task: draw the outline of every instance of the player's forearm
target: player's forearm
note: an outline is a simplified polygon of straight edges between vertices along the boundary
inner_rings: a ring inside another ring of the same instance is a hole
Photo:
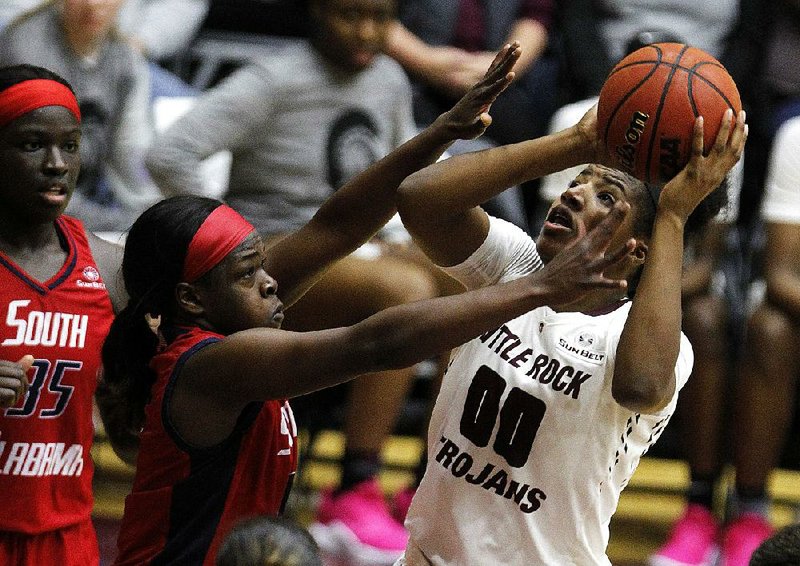
[[[533,140],[493,148],[477,152],[458,155],[434,164],[412,175],[404,181],[400,189],[401,207],[405,206],[408,216],[416,213],[428,215],[433,211],[438,215],[456,214],[485,202],[510,187],[573,166],[591,161],[591,154],[586,146],[586,142],[574,127],[561,132]]]
[[[506,284],[492,286],[456,295],[403,305],[382,311],[352,328],[354,343],[361,344],[364,349],[363,359],[370,360],[373,365],[360,369],[369,371],[405,367],[449,350],[501,325],[505,322],[545,304],[548,296],[545,287],[537,284],[536,279],[524,278]]]
[[[674,215],[659,213],[655,221],[652,238],[638,288],[617,348],[612,390],[615,399],[622,405],[634,411],[647,412],[659,409],[666,405],[674,392],[674,370],[680,347],[681,319],[681,267],[683,255],[683,236],[684,220]]]

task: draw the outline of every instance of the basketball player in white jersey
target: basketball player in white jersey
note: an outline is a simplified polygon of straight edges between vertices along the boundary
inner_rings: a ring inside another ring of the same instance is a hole
[[[725,117],[714,145],[703,156],[702,118],[695,122],[692,159],[683,171],[659,190],[615,169],[597,164],[587,166],[553,203],[536,242],[520,230],[483,212],[479,204],[510,186],[581,163],[608,163],[596,134],[596,110],[592,108],[576,126],[543,138],[451,158],[412,175],[401,185],[399,209],[406,226],[431,259],[471,289],[518,278],[552,261],[606,216],[620,199],[632,207],[608,248],[635,240],[627,257],[604,275],[628,281],[627,289],[594,289],[566,308],[540,307],[454,350],[430,423],[427,470],[408,513],[409,546],[397,565],[610,565],[606,553],[611,515],[640,458],[657,439],[674,412],[678,392],[690,374],[693,361],[692,348],[681,331],[681,273],[684,237],[694,224],[712,216],[724,200],[724,189],[715,191],[741,155],[747,135],[744,112],[733,123],[731,110]]]

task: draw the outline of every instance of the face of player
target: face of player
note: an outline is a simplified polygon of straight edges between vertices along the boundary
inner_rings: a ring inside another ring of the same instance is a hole
[[[81,42],[91,43],[105,38],[113,27],[123,0],[63,0],[63,21],[69,37]]]
[[[254,232],[239,246],[224,259],[210,274],[208,285],[197,285],[205,312],[204,317],[212,326],[215,331],[225,335],[252,328],[279,328],[283,320],[283,305],[276,295],[278,283],[263,269],[264,245],[260,237]]]
[[[0,130],[0,196],[3,213],[12,214],[14,219],[22,218],[30,222],[51,222],[63,212],[74,190],[80,168],[79,148],[81,134],[79,122],[68,109],[58,106],[49,106],[34,110],[16,119]]]
[[[615,203],[621,200],[629,203],[631,208],[607,249],[613,250],[634,236],[634,219],[638,213],[637,206],[639,195],[633,193],[644,189],[639,186],[631,186],[630,182],[616,170],[598,165],[588,165],[570,184],[558,199],[551,205],[537,240],[537,247],[542,259],[546,262],[553,258],[557,253],[583,236],[598,224],[609,214]]]
[[[316,0],[312,5],[312,11],[317,27],[315,35],[317,48],[330,60],[339,66],[351,71],[358,71],[368,67],[383,48],[390,24],[395,16],[396,0]]]

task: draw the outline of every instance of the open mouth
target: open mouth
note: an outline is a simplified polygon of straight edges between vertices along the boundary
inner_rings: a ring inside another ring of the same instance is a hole
[[[550,210],[546,218],[546,222],[554,226],[558,226],[569,229],[573,229],[574,225],[571,213],[565,206],[559,205]]]
[[[68,191],[66,185],[56,183],[56,184],[46,186],[38,192],[44,202],[49,206],[62,206],[68,197]]]

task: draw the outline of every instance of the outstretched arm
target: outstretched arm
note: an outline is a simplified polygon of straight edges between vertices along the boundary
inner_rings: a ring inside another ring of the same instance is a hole
[[[455,156],[432,165],[412,175],[401,184],[398,199],[398,208],[405,225],[423,251],[438,265],[449,266],[460,263],[470,256],[486,238],[488,231],[488,218],[479,205],[514,185],[580,164],[597,161],[603,157],[595,138],[587,133],[594,125],[593,108],[580,123],[558,133],[523,142]]]
[[[505,46],[498,54],[483,80],[479,82],[449,111],[443,114],[430,126],[350,181],[327,200],[308,224],[296,232],[279,241],[268,250],[265,266],[279,283],[279,294],[286,305],[291,305],[317,280],[332,263],[350,253],[370,238],[396,211],[396,191],[402,180],[411,173],[433,162],[457,139],[478,137],[492,121],[488,113],[491,104],[513,79],[512,69],[520,53],[518,45]]]
[[[514,281],[446,297],[409,303],[384,310],[352,326],[314,332],[300,333],[271,329],[253,329],[230,335],[221,342],[200,351],[187,362],[179,384],[190,378],[195,383],[184,387],[185,391],[201,391],[226,407],[236,407],[255,399],[291,397],[340,383],[362,373],[407,366],[457,346],[478,335],[539,306],[567,304],[596,289],[623,289],[626,281],[607,279],[603,272],[620,261],[631,249],[632,241],[613,252],[607,251],[608,244],[630,208],[625,202],[619,204],[587,235],[541,269]],[[220,375],[234,375],[220,387]]]
[[[714,145],[707,157],[703,156],[703,120],[699,117],[695,124],[692,156],[687,166],[664,187],[660,197],[649,247],[640,282],[617,348],[612,390],[614,397],[621,405],[638,412],[655,412],[667,405],[672,397],[676,386],[674,369],[679,354],[681,329],[681,280],[683,255],[684,227],[689,216],[699,203],[720,184],[727,173],[741,156],[747,135],[744,112],[737,117],[736,126],[732,127],[732,110],[725,117]]]

